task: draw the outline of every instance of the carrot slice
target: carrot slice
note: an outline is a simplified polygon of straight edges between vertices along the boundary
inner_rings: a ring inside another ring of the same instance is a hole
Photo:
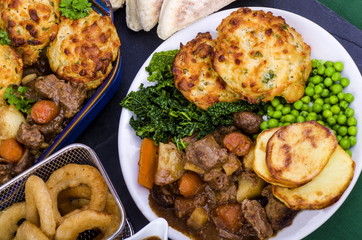
[[[190,197],[195,195],[201,190],[203,186],[203,182],[200,176],[195,173],[191,172],[187,172],[180,178],[179,183],[179,190],[182,195],[186,197]]]
[[[140,156],[138,164],[139,166],[138,179],[138,183],[143,186],[149,189],[152,189],[154,182],[154,178],[157,167],[157,153],[158,147],[156,146],[155,145],[153,140],[146,138],[144,138],[141,145],[140,152]]]

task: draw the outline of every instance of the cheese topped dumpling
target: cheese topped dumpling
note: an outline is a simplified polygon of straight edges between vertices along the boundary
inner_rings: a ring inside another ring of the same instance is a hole
[[[221,78],[213,69],[212,64],[214,53],[213,48],[215,44],[211,37],[210,33],[199,33],[196,38],[190,41],[185,45],[181,46],[179,53],[176,56],[174,61],[172,70],[174,75],[175,86],[185,97],[187,99],[202,109],[206,109],[215,103],[220,102],[233,102],[238,100],[242,97],[233,91]]]
[[[59,0],[6,0],[8,1],[3,1],[0,7],[1,13],[1,19],[0,24],[2,28],[7,30],[11,40],[11,44],[22,58],[25,66],[30,66],[37,60],[42,49],[48,45],[51,39],[53,39],[57,33],[58,28],[59,16],[58,5],[59,7]]]
[[[225,18],[217,28],[218,35],[215,41],[215,53],[213,64],[215,71],[219,74],[229,87],[242,96],[242,98],[252,103],[257,103],[261,101],[270,101],[276,96],[283,96],[287,102],[295,102],[303,96],[306,81],[311,71],[310,46],[304,42],[302,36],[281,17],[274,16],[271,12],[265,12],[261,10],[252,10],[248,8],[240,8]]]
[[[108,75],[112,68],[112,61],[116,60],[119,48],[121,44],[116,29],[109,16],[103,16],[92,10],[88,16],[76,20],[72,20],[61,16],[58,33],[55,39],[52,41],[47,49],[47,55],[51,69],[60,78],[69,81],[79,83],[83,83],[90,89],[98,87]]]

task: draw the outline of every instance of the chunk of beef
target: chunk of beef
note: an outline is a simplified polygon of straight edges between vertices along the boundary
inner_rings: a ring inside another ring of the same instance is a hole
[[[63,130],[64,126],[64,112],[62,107],[59,113],[53,120],[46,124],[40,125],[38,125],[38,127],[41,133],[48,138],[50,138],[54,137],[60,133]]]
[[[0,163],[0,185],[1,185],[7,182],[12,179],[15,175],[12,171],[12,169],[14,165],[13,163],[1,162]]]
[[[70,118],[74,116],[80,109],[84,101],[87,97],[87,93],[86,89],[83,85],[79,84],[68,83],[63,80],[58,79],[55,75],[49,75],[43,78],[38,78],[34,85],[35,90],[44,98],[51,99],[63,106],[64,110],[64,115],[66,118]]]
[[[251,112],[244,111],[244,112],[233,113],[234,121],[234,125],[238,127],[240,130],[246,134],[254,134],[260,132],[260,125],[263,120],[261,116],[255,113]]]
[[[151,196],[155,201],[158,204],[166,208],[173,207],[175,202],[176,194],[178,194],[178,187],[176,182],[174,182],[174,183],[162,186],[161,186],[154,184],[153,187],[150,192]]]
[[[212,134],[219,145],[222,145],[223,138],[228,134],[230,133],[238,130],[235,125],[231,125],[229,126],[218,126],[214,132]]]
[[[265,208],[265,211],[267,215],[268,219],[271,224],[272,228],[276,231],[278,231],[292,224],[294,217],[299,212],[291,209],[290,209],[277,199],[274,196],[271,191],[271,186],[268,186],[263,189],[262,194],[264,196],[268,198],[268,202]]]
[[[273,230],[269,222],[268,221],[265,211],[257,200],[251,200],[245,199],[242,203],[242,208],[243,214],[245,218],[252,226],[257,233],[258,238],[261,239],[267,239],[273,235]]]
[[[206,137],[191,144],[187,146],[185,150],[186,152],[186,162],[190,162],[194,164],[207,172],[212,168],[220,166],[227,161],[228,157],[227,149],[221,148],[212,135],[207,135]]]
[[[16,140],[26,146],[30,148],[39,148],[44,142],[44,137],[36,125],[30,125],[26,123],[21,123],[21,124],[17,133]]]
[[[207,173],[204,174],[204,176],[203,180],[208,183],[211,188],[218,190],[227,188],[230,185],[231,181],[231,177],[226,175],[226,173],[221,169],[223,168],[215,168],[213,169],[212,169]]]
[[[189,198],[179,197],[176,198],[174,206],[175,210],[175,215],[179,218],[188,217],[192,214],[193,210],[197,207],[201,207],[205,205],[206,203],[206,199],[204,195],[198,195],[193,198]]]

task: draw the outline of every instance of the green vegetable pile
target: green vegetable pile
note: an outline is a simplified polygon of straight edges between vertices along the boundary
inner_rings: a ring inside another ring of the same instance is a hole
[[[132,91],[121,101],[120,105],[125,108],[133,112],[137,116],[130,119],[130,124],[140,138],[149,138],[153,140],[157,143],[173,140],[179,149],[183,149],[187,146],[182,140],[182,138],[196,134],[199,139],[210,133],[219,125],[231,125],[233,122],[232,113],[248,110],[258,111],[259,105],[251,105],[244,101],[229,103],[217,103],[205,110],[199,109],[195,104],[191,103],[178,91],[174,85],[173,75],[171,70],[173,59],[179,50],[172,50],[155,53],[146,69],[149,74],[148,80],[156,84],[148,87],[141,85],[138,91]]]
[[[83,18],[89,15],[89,14],[91,10],[91,6],[92,4],[87,0],[61,0],[59,7],[59,11],[61,12],[62,16],[64,16],[70,19],[76,19]]]
[[[350,147],[354,146],[357,142],[356,138],[357,132],[357,120],[354,115],[355,111],[350,106],[355,97],[350,93],[344,92],[344,88],[348,87],[350,80],[344,77],[340,74],[344,68],[343,63],[339,62],[317,60],[313,59],[312,64],[313,70],[307,82],[304,96],[299,100],[292,104],[288,104],[281,98],[276,98],[264,105],[264,112],[267,116],[267,120],[261,123],[261,129],[263,130],[275,127],[287,125],[296,122],[301,122],[315,120],[321,124],[331,128],[339,140],[339,145],[351,155]]]
[[[14,86],[11,86],[7,87],[3,96],[3,97],[7,102],[10,106],[11,105],[15,106],[15,108],[24,113],[29,114],[32,106],[36,101],[35,99],[31,99],[26,96],[27,87],[19,86],[18,87]]]

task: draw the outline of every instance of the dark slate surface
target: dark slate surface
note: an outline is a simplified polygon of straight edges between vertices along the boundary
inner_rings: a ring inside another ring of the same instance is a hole
[[[128,216],[136,231],[148,223],[136,206],[129,194],[121,173],[118,156],[117,138],[118,136],[118,126],[121,109],[119,102],[124,98],[133,79],[141,66],[147,58],[163,41],[157,37],[156,28],[148,32],[133,32],[126,27],[125,14],[125,8],[118,10],[115,14],[115,23],[122,42],[121,48],[123,59],[123,65],[122,82],[120,87],[109,103],[92,122],[81,136],[76,141],[87,145],[95,150],[105,167],[126,208]],[[247,6],[262,6],[283,9],[298,14],[307,18],[318,24],[332,34],[347,50],[359,67],[360,72],[362,72],[362,31],[352,25],[338,16],[316,0],[256,0],[252,1],[242,0],[238,0],[224,9]],[[340,210],[334,220],[332,219],[325,224],[322,229],[315,232],[309,239],[338,239],[338,232],[348,231],[336,225],[342,221],[353,222],[343,214],[339,214]],[[358,225],[348,227],[348,230],[352,236],[358,237],[352,239],[362,239],[362,229],[358,229]],[[355,194],[353,202],[357,200],[362,201],[360,195]],[[324,233],[323,231],[328,232],[328,238],[322,237]],[[357,191],[356,186],[352,193],[352,197]],[[345,204],[346,205],[351,197],[351,195]],[[359,194],[362,190],[360,187]]]

